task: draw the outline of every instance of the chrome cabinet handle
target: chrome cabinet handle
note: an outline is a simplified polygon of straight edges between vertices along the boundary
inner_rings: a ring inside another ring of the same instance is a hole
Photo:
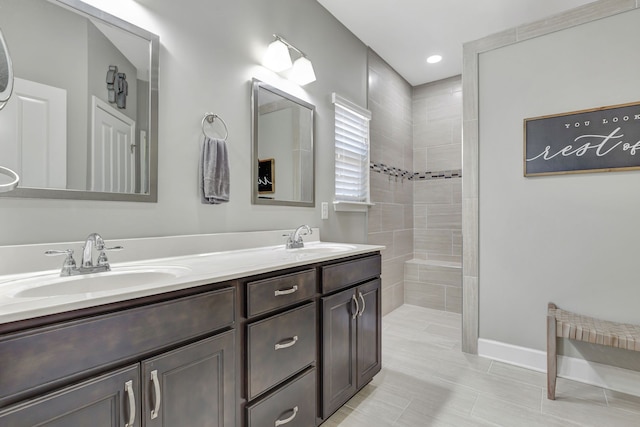
[[[363,296],[362,292],[359,292],[359,297],[362,302],[362,307],[359,313],[359,315],[361,318],[365,310],[366,306],[365,300]]]
[[[282,290],[277,290],[274,292],[274,296],[288,295],[294,293],[298,290],[298,286],[296,285],[292,286],[294,287],[288,289]]]
[[[279,419],[275,421],[275,427],[280,427],[278,426],[284,425],[292,421],[296,416],[298,412],[298,406],[296,406],[292,409],[293,413],[290,417],[281,420]]]
[[[291,347],[296,344],[298,340],[298,336],[294,336],[287,342],[283,344],[278,343],[276,344],[275,345],[275,350],[283,349]]]
[[[352,300],[355,304],[355,309],[352,315],[352,320],[356,318],[359,312],[359,304],[357,299],[356,298],[355,294],[353,295],[352,296]]]
[[[135,396],[133,388],[133,382],[134,381],[130,380],[125,383],[125,390],[128,396],[129,412],[129,419],[125,426],[126,427],[133,427],[135,422],[136,411],[135,407],[136,405],[135,400]]]
[[[158,373],[156,369],[151,372],[151,380],[153,384],[154,388],[154,393],[155,403],[154,408],[151,412],[151,419],[154,419],[158,417],[160,407],[161,403],[161,393],[160,384],[158,378]]]

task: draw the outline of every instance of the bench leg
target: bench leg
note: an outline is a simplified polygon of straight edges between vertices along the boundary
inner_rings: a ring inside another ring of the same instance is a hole
[[[555,400],[555,394],[557,371],[557,350],[556,320],[554,316],[547,316],[547,397],[551,400]]]

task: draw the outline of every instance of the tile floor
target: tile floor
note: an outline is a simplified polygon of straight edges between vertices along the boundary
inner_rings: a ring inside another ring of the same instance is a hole
[[[462,353],[460,349],[460,315],[408,305],[404,305],[383,318],[383,369],[364,389],[324,423],[322,427],[420,427],[443,426],[454,427],[477,426],[595,426],[599,427],[640,426],[640,398],[558,378],[556,401],[547,400],[545,374]]]

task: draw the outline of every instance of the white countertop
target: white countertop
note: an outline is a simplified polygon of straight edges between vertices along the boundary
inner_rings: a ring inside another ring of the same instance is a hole
[[[207,253],[124,262],[111,263],[112,271],[108,272],[59,278],[60,269],[16,274],[0,275],[0,324],[137,298],[250,276],[262,273],[383,250],[384,246],[354,244],[344,244],[313,241],[305,244],[305,250],[288,250],[282,245]],[[92,292],[67,292],[63,294],[47,296],[34,296],[29,293],[36,288],[42,288],[43,283],[65,282],[69,283],[75,280],[86,280],[95,278],[102,282],[110,281],[108,286],[103,286]],[[153,280],[136,280],[135,275],[130,275],[132,271],[141,271]]]

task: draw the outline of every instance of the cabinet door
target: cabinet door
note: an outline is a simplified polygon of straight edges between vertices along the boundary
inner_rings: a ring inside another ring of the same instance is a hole
[[[83,427],[87,426],[98,427],[140,427],[140,374],[139,365],[134,365],[60,390],[20,404],[6,408],[0,412],[0,425],[4,427],[45,426],[49,427]]]
[[[356,319],[357,313],[354,289],[350,289],[322,299],[323,324],[322,395],[322,414],[325,419],[334,412],[356,392]]]
[[[232,330],[161,355],[142,362],[143,378],[143,415],[146,427],[154,426],[225,427],[234,427],[236,410],[235,357],[235,331]]]
[[[371,380],[381,369],[381,313],[380,280],[376,279],[357,288],[357,296],[359,304],[359,313],[357,319],[357,388],[359,389]]]

